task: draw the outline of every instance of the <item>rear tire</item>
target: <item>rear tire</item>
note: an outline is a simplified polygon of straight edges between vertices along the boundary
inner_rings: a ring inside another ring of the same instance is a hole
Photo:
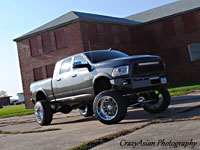
[[[93,116],[94,112],[93,114],[93,108],[92,103],[90,103],[86,105],[79,108],[79,111],[82,116],[87,117]]]
[[[150,113],[154,113],[152,114],[159,113],[165,111],[168,107],[170,103],[170,95],[167,89],[168,88],[161,88],[163,89],[159,89],[157,90],[152,93],[151,92],[151,97],[147,97],[147,99],[152,99],[152,98],[156,101],[154,102],[145,104],[143,107],[144,109],[145,110]],[[155,92],[157,91],[157,93]]]
[[[53,112],[50,105],[48,101],[44,100],[36,102],[34,109],[35,109],[35,115],[37,123],[42,126],[47,125],[49,125],[51,123],[53,116]]]
[[[108,90],[110,91],[104,91],[98,94],[95,99],[93,104],[93,108],[95,116],[99,121],[105,124],[114,124],[120,122],[125,116],[127,112],[127,106],[122,96],[118,93],[114,91]]]

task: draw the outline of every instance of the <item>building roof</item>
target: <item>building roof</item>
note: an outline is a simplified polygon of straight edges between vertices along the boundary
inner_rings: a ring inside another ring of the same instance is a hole
[[[127,25],[135,25],[139,24],[138,22],[131,20],[130,20],[123,18],[114,17],[101,15],[86,13],[71,11],[71,12],[64,14],[64,15],[57,18],[35,29],[13,40],[16,41],[21,40],[34,35],[40,34],[40,33],[48,31],[52,29],[60,27],[78,20],[89,21],[103,22],[108,23],[124,24]]]
[[[13,97],[11,96],[3,96],[5,97],[0,97],[0,100],[7,98]]]
[[[185,13],[191,11],[195,10],[200,9],[200,0],[179,0],[179,1],[165,5],[149,10],[136,14],[126,17],[126,19],[134,20],[134,21],[143,23],[147,23],[161,19],[168,17],[177,15]]]
[[[108,23],[122,24],[129,25],[135,25],[148,23],[159,20],[165,18],[178,15],[181,14],[191,11],[200,9],[200,0],[179,0],[179,1],[165,5],[149,10],[136,14],[123,18],[114,17],[101,15],[86,13],[72,11],[63,15],[29,32],[15,39],[14,40],[14,41],[18,41],[38,34],[57,28],[79,20],[86,21],[92,21]]]

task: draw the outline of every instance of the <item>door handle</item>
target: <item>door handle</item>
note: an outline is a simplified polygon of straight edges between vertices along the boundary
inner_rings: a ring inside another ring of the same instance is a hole
[[[72,74],[72,77],[76,77],[77,75],[78,74],[74,74],[73,76]]]
[[[61,81],[61,78],[58,78],[57,81]]]

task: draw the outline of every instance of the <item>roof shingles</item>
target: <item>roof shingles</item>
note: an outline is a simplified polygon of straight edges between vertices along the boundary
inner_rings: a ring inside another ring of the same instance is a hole
[[[132,20],[130,20],[123,18],[121,18],[106,16],[94,14],[84,13],[80,12],[76,12],[72,11],[51,21],[46,24],[43,25],[25,34],[13,40],[16,41],[21,40],[34,35],[39,34],[46,31],[51,30],[51,29],[63,26],[77,20],[92,21],[102,22],[111,23],[121,24],[132,25],[136,25],[140,23]]]
[[[147,23],[161,19],[171,16],[172,16],[184,13],[190,11],[198,9],[200,9],[200,0],[179,0],[179,1],[172,3],[159,7],[146,11],[136,14],[124,18],[120,18],[108,16],[93,14],[79,12],[75,12],[73,11],[63,15],[47,23],[15,39],[14,40],[14,41],[18,41],[50,30],[56,28],[63,26],[77,20],[92,21],[108,23],[124,24],[129,25],[135,25]]]
[[[153,21],[167,17],[184,13],[190,11],[198,9],[200,9],[200,0],[179,0],[179,1],[165,5],[149,10],[136,14],[126,17],[126,19],[128,19],[143,23],[148,23],[152,21]]]

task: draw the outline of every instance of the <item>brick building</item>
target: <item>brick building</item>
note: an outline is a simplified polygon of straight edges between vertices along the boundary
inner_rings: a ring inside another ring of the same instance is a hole
[[[6,97],[1,97],[0,100],[0,104],[1,106],[5,106],[10,105],[10,96],[4,96]]]
[[[169,76],[169,81],[174,83],[200,80],[200,71],[198,70],[200,66],[200,16],[200,0],[181,0],[176,2],[156,8],[137,14],[124,18],[113,17],[77,12],[70,12],[34,30],[14,40],[17,42],[19,60],[20,64],[22,80],[25,98],[27,108],[31,108],[32,104],[29,100],[31,96],[29,87],[32,82],[52,76],[54,66],[57,61],[70,55],[85,51],[91,50],[106,49],[110,48],[122,51],[130,55],[141,54],[153,54],[161,56],[165,60]]]

